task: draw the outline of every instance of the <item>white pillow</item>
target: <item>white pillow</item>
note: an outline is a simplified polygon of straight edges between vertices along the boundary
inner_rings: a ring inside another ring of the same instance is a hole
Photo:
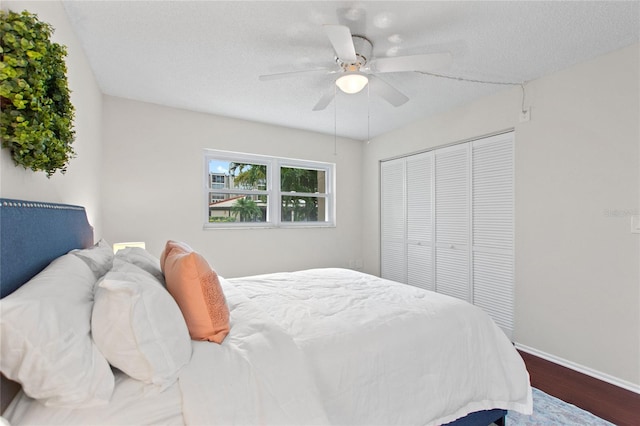
[[[116,258],[112,270],[105,275],[98,285],[92,317],[92,331],[94,341],[109,362],[133,378],[148,383],[153,383],[165,388],[175,382],[181,368],[189,362],[191,355],[191,344],[188,330],[181,312],[175,301],[163,286],[150,274],[136,266]]]
[[[102,239],[91,248],[74,250],[70,252],[84,261],[94,273],[96,278],[97,279],[103,276],[106,272],[110,270],[112,266],[114,256],[112,246],[104,240]]]
[[[110,367],[91,339],[90,324],[93,301],[93,290],[96,280],[94,274],[84,261],[70,253],[55,260],[41,272],[20,288],[0,301],[0,369],[5,376],[22,384],[24,393],[48,406],[71,407],[85,407],[103,404],[109,401],[114,387],[114,377]]]
[[[163,286],[166,286],[164,276],[162,272],[159,259],[155,257],[143,248],[137,247],[126,247],[126,248],[119,250],[114,257],[135,265],[154,276]]]

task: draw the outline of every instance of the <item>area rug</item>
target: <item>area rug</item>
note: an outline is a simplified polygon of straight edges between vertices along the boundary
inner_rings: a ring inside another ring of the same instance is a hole
[[[516,412],[510,411],[506,418],[506,426],[563,426],[567,425],[594,426],[612,426],[613,424],[575,406],[545,393],[537,389],[533,388],[533,415],[526,416]]]

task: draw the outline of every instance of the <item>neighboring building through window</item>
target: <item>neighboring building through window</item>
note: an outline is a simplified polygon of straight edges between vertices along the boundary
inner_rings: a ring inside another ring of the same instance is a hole
[[[211,188],[215,189],[219,189],[223,188],[228,187],[228,176],[222,173],[210,173],[210,182]]]
[[[309,161],[212,150],[205,150],[206,201],[207,205],[205,227],[252,227],[256,226],[275,227],[304,226],[335,226],[335,217],[334,164]]]

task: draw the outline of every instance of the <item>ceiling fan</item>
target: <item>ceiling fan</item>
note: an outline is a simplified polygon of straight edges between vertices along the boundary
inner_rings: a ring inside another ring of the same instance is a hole
[[[446,67],[451,64],[452,58],[450,52],[412,55],[408,56],[372,57],[373,44],[366,36],[352,35],[350,28],[344,25],[324,25],[323,28],[336,54],[335,63],[330,66],[304,70],[258,76],[261,81],[265,81],[311,74],[324,75],[336,75],[335,83],[338,88],[344,92],[350,94],[358,93],[368,85],[370,92],[381,97],[394,106],[399,106],[407,102],[410,98],[376,75],[386,73],[426,71],[435,71]],[[325,109],[333,99],[335,95],[335,89],[327,91],[316,104],[312,110],[317,111]]]

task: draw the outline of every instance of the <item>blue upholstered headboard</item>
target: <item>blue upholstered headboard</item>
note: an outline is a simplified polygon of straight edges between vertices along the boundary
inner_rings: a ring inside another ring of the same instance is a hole
[[[43,269],[54,259],[75,248],[87,248],[93,244],[93,229],[88,221],[84,207],[71,205],[0,198],[0,298],[10,294]]]

